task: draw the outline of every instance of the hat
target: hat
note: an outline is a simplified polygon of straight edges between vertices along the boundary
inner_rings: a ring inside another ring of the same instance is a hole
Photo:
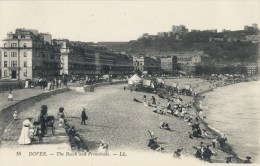
[[[184,149],[182,148],[180,149],[175,150],[178,152],[180,152]]]
[[[246,157],[247,159],[251,159],[251,157],[249,156]]]
[[[41,108],[43,109],[47,109],[47,105],[42,105]]]

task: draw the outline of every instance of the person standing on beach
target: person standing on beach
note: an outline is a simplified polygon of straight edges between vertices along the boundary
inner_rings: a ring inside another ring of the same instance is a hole
[[[89,119],[88,118],[88,115],[87,117],[85,110],[87,109],[83,108],[81,115],[81,120],[82,118],[81,122],[81,125],[84,125],[82,124],[86,125],[85,120]]]
[[[13,93],[11,89],[8,95],[8,101],[13,101]]]
[[[217,136],[213,138],[215,139],[212,140],[212,144],[213,148],[215,148],[218,141],[217,142],[218,137]]]
[[[202,159],[202,154],[204,151],[204,149],[203,142],[201,142],[200,146],[196,147],[194,145],[194,147],[196,150],[195,157],[198,158]]]
[[[151,101],[152,99],[152,104],[155,105],[156,105],[156,100],[154,96],[152,96]]]
[[[14,111],[13,118],[15,120],[19,119],[18,118],[18,114],[17,111]]]

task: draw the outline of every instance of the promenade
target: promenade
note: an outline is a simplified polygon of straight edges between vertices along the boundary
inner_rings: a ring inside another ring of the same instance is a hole
[[[8,98],[9,91],[1,92],[0,95],[0,110],[1,110],[17,103],[18,103],[18,102],[31,97],[38,95],[42,93],[46,93],[46,90],[41,89],[38,87],[34,87],[36,88],[25,89],[21,89],[13,90],[14,97],[13,101],[7,101],[7,96]]]
[[[55,135],[52,134],[50,129],[46,136],[42,140],[39,144],[36,142],[29,146],[18,146],[18,141],[20,134],[23,120],[29,117],[33,117],[35,121],[39,112],[35,112],[41,108],[35,108],[34,111],[30,110],[31,106],[38,102],[55,94],[64,92],[67,89],[62,89],[50,91],[41,89],[38,87],[30,89],[25,89],[13,90],[14,97],[14,101],[7,101],[7,97],[9,92],[1,93],[0,100],[0,115],[1,113],[0,120],[0,135],[1,145],[0,143],[1,152],[13,150],[13,149],[25,151],[35,151],[38,149],[46,149],[55,151],[64,149],[62,150],[70,151],[69,139],[64,128],[57,125],[59,123],[55,123]],[[12,120],[12,115],[15,110],[18,112],[18,120]]]
[[[20,121],[13,122],[6,126],[6,132],[4,133],[2,149],[11,149],[22,148],[25,150],[29,148],[45,151],[50,153],[58,149],[61,150],[70,151],[70,147],[68,139],[64,134],[66,132],[57,126],[57,136],[50,135],[43,139],[43,144],[34,144],[27,146],[19,146],[17,142],[21,128],[22,119],[29,117],[36,119],[38,111],[43,104],[48,105],[48,114],[56,117],[59,107],[65,107],[65,116],[70,125],[74,125],[77,130],[91,152],[97,150],[100,141],[107,143],[111,152],[120,151],[125,151],[129,154],[135,151],[142,152],[155,153],[147,147],[147,142],[150,137],[148,131],[153,131],[158,138],[158,142],[165,150],[166,156],[171,156],[173,152],[178,148],[183,148],[183,154],[185,158],[191,158],[194,160],[193,156],[195,151],[193,146],[198,146],[202,140],[206,144],[211,144],[211,139],[203,139],[199,138],[193,139],[189,139],[188,134],[191,130],[189,125],[180,118],[167,115],[160,115],[152,112],[153,108],[145,106],[141,103],[134,102],[133,98],[140,99],[146,94],[148,101],[154,95],[157,101],[163,106],[167,104],[167,100],[157,97],[157,95],[143,92],[130,91],[128,90],[124,91],[123,87],[128,85],[124,84],[117,85],[105,85],[95,89],[95,93],[81,93],[73,91],[64,92],[62,95],[55,95],[40,101],[34,103],[34,105],[27,108],[19,113]],[[211,88],[210,83],[199,79],[193,79],[190,83],[193,81],[194,85],[199,85],[198,91],[202,91]],[[225,162],[225,158],[228,154],[218,149],[213,149],[218,155],[212,157],[212,161],[221,163]],[[80,125],[81,118],[80,116],[83,107],[85,107],[88,118],[87,125]],[[159,128],[160,121],[167,122],[172,130],[166,131]],[[193,100],[193,96],[180,96],[186,104]],[[195,108],[193,107],[186,111],[195,117]],[[177,80],[168,80],[167,83],[169,83]],[[185,79],[179,81],[187,82]],[[56,120],[55,125],[59,124]]]

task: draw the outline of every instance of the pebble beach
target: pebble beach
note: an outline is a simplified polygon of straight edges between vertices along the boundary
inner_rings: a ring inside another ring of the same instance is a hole
[[[122,88],[128,84],[120,84],[118,85],[107,85],[96,88],[94,92],[80,93],[73,91],[69,91],[49,98],[36,103],[33,107],[23,110],[19,114],[19,120],[15,126],[11,124],[6,128],[13,131],[12,144],[6,145],[14,148],[18,145],[17,141],[19,137],[20,130],[19,125],[25,117],[32,117],[36,119],[41,105],[46,104],[48,107],[48,114],[56,116],[58,112],[59,107],[65,107],[65,116],[70,125],[74,125],[77,130],[86,143],[90,151],[95,151],[101,140],[108,144],[110,152],[123,151],[134,156],[135,152],[146,154],[155,154],[167,156],[171,156],[176,149],[183,148],[182,154],[184,158],[188,158],[197,161],[194,157],[195,150],[192,146],[198,146],[202,141],[206,144],[211,144],[212,140],[207,138],[204,139],[198,138],[189,139],[188,134],[191,130],[190,126],[180,118],[169,115],[161,115],[152,112],[153,108],[140,103],[134,102],[133,98],[141,100],[144,94],[148,100],[154,95],[161,106],[166,106],[167,100],[159,98],[157,95],[143,92],[129,91]],[[204,80],[197,78],[192,79],[188,78],[182,79],[166,79],[164,83],[169,84],[172,82],[186,83],[190,84],[194,87],[197,86],[197,93],[212,89],[212,84]],[[150,136],[147,130],[153,131],[155,136],[158,138],[158,142],[165,150],[162,152],[153,151],[147,147],[148,140]],[[231,154],[236,154],[232,151],[224,152],[216,147],[213,151],[218,155],[212,157],[212,163],[224,163],[227,156]],[[80,125],[81,119],[80,117],[83,107],[86,108],[86,113],[89,118],[86,125]],[[158,124],[162,121],[167,122],[171,130],[169,131],[160,129]],[[188,103],[193,100],[193,96],[178,96],[182,98],[184,103]],[[188,111],[188,114],[195,116],[196,109],[193,105]],[[209,134],[212,138],[216,133],[209,131]],[[202,129],[208,129],[206,124],[202,124]],[[10,137],[7,133],[3,135],[3,139]],[[236,162],[242,162],[238,158]]]

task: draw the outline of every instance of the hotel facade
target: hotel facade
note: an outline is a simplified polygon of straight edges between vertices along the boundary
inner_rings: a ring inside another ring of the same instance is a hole
[[[96,46],[83,42],[70,41],[66,39],[52,39],[51,35],[47,33],[39,33],[38,30],[24,29],[16,29],[14,33],[8,33],[6,38],[1,41],[0,50],[1,79],[8,79],[21,80],[37,78],[51,78],[60,75],[101,75],[105,74],[116,75],[125,75],[132,74],[134,70],[133,65],[133,58],[128,55],[111,52],[107,50],[107,48],[100,46]]]
[[[59,57],[54,54],[52,45],[49,43],[51,35],[49,34],[41,34],[36,30],[16,29],[14,33],[11,32],[7,34],[7,36],[1,43],[1,74],[2,78],[7,79],[30,79],[40,77],[53,75],[58,72],[60,65],[60,61]]]

